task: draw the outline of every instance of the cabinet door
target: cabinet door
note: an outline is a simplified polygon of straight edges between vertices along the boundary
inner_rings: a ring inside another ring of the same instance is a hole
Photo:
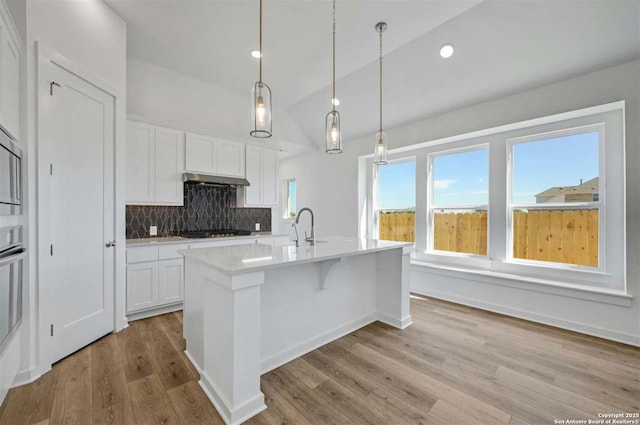
[[[218,140],[216,150],[216,174],[240,177],[245,177],[245,145],[240,143],[223,140]]]
[[[184,188],[182,175],[184,171],[184,133],[180,131],[161,127],[155,127],[155,203],[160,204],[183,205],[184,200],[183,189]]]
[[[245,205],[249,206],[252,205],[260,205],[262,202],[262,191],[261,187],[262,173],[261,169],[262,167],[262,149],[251,146],[246,146],[246,177],[251,186],[245,187]]]
[[[215,174],[216,170],[215,158],[216,152],[216,140],[212,138],[191,133],[187,133],[186,138],[186,156],[185,167],[187,171]]]
[[[132,264],[127,265],[127,313],[133,312],[154,307],[158,304],[158,261]]]
[[[278,188],[277,178],[278,154],[276,151],[264,149],[262,157],[262,204],[266,206],[277,205],[278,199],[278,193],[277,186]]]
[[[155,159],[154,144],[155,134],[154,127],[147,124],[130,121],[127,124],[126,157],[126,201],[128,204],[145,203],[149,203],[153,201],[155,196],[154,178],[155,172],[154,167]]]
[[[0,46],[2,67],[0,77],[2,81],[1,109],[0,116],[2,124],[17,140],[19,135],[19,50],[6,28],[2,26],[1,33],[2,45]]]
[[[166,260],[158,262],[158,305],[171,304],[183,301],[184,270],[183,267],[183,259],[174,259],[172,260]]]

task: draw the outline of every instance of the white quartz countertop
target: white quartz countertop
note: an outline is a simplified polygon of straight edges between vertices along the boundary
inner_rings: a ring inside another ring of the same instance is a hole
[[[177,236],[167,237],[144,238],[134,239],[126,239],[126,247],[134,247],[154,245],[189,243],[220,241],[234,240],[249,239],[262,238],[283,237],[288,235],[282,234],[273,234],[270,232],[255,232],[250,235],[227,236],[219,237],[197,238],[186,238]]]
[[[322,238],[314,247],[305,242],[301,242],[299,248],[293,243],[281,245],[263,244],[259,243],[205,248],[194,248],[177,251],[185,256],[196,259],[224,273],[232,275],[254,271],[268,270],[289,265],[316,262],[374,252],[406,247],[410,247],[412,243],[368,239],[334,237],[330,238]]]

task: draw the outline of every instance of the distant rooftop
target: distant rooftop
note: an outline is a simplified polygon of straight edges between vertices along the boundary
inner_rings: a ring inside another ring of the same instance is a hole
[[[546,190],[535,195],[536,198],[541,197],[552,197],[565,194],[594,194],[599,192],[599,176],[580,184],[575,186],[553,187]]]

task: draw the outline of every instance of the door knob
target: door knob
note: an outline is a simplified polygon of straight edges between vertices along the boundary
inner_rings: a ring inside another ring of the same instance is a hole
[[[107,241],[105,245],[106,245],[107,248],[111,247],[115,247],[116,246],[116,242],[115,240],[113,241]]]

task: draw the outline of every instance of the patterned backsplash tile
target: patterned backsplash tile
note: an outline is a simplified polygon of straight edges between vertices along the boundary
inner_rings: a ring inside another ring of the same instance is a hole
[[[158,236],[172,236],[181,231],[192,230],[233,229],[240,229],[253,230],[256,222],[261,224],[261,231],[271,231],[271,208],[236,208],[236,187],[216,187],[185,184],[184,197],[184,206],[148,206],[126,205],[126,239],[149,238],[149,228],[154,225],[158,227]]]

